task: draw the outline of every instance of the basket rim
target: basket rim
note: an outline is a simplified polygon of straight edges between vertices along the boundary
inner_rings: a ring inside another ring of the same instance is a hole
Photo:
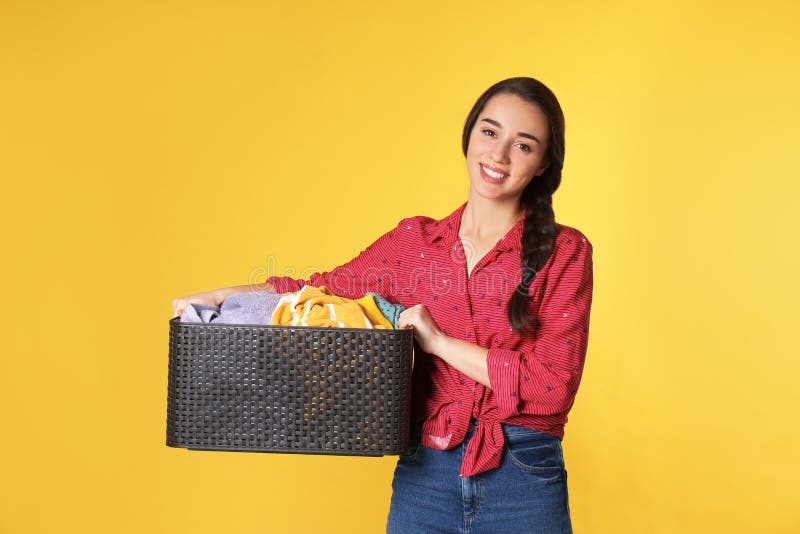
[[[414,326],[409,326],[405,328],[393,329],[377,329],[346,327],[303,326],[299,325],[294,326],[290,325],[275,325],[260,323],[247,324],[243,323],[219,323],[215,322],[209,323],[185,322],[180,321],[180,315],[169,319],[169,326],[192,328],[241,327],[256,327],[270,330],[281,329],[298,329],[324,331],[347,331],[356,332],[385,333],[390,336],[392,332],[397,333],[410,332],[413,336]]]

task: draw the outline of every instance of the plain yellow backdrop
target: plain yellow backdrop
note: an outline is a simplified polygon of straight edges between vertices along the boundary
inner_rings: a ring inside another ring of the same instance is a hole
[[[3,292],[0,374],[0,532],[377,533],[384,530],[395,459],[185,451],[165,447],[168,322],[173,297],[341,264],[407,215],[445,216],[466,199],[467,176],[460,144],[462,124],[474,100],[488,85],[510,76],[535,76],[554,90],[566,113],[567,152],[562,185],[553,199],[558,221],[581,229],[594,244],[595,290],[586,368],[564,441],[573,521],[576,533],[800,533],[798,492],[800,377],[795,334],[798,322],[798,126],[800,122],[800,11],[797,2],[474,2],[38,1],[0,0],[0,153]]]

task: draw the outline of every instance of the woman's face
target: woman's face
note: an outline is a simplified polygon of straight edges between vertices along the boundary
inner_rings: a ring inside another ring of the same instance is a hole
[[[470,194],[497,200],[519,200],[523,190],[534,177],[542,174],[546,168],[545,158],[549,136],[549,121],[538,106],[512,94],[502,93],[495,95],[486,103],[471,132],[466,158],[471,187]]]

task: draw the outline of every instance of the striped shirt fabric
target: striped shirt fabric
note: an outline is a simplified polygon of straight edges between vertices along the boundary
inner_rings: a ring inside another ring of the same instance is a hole
[[[268,278],[278,292],[298,291],[303,285],[326,286],[337,295],[357,299],[372,291],[407,308],[424,303],[440,330],[447,335],[488,348],[487,363],[491,387],[485,387],[435,356],[416,349],[412,395],[412,421],[423,421],[421,444],[438,450],[450,449],[462,443],[472,417],[479,422],[466,450],[459,475],[470,476],[499,467],[505,442],[500,422],[536,429],[563,439],[564,427],[580,382],[587,349],[593,286],[592,245],[579,230],[560,224],[552,254],[530,285],[529,309],[539,322],[535,333],[521,336],[509,326],[505,305],[521,279],[521,242],[524,219],[519,220],[474,267],[468,276],[466,258],[469,253],[458,234],[465,203],[441,221],[422,216],[406,218],[350,261],[330,271],[311,275],[308,280],[274,276]]]

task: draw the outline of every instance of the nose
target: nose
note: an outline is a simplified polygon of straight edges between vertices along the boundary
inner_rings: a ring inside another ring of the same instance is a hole
[[[498,143],[494,144],[490,154],[491,159],[499,163],[506,163],[508,160],[508,148],[507,143],[503,142]]]

